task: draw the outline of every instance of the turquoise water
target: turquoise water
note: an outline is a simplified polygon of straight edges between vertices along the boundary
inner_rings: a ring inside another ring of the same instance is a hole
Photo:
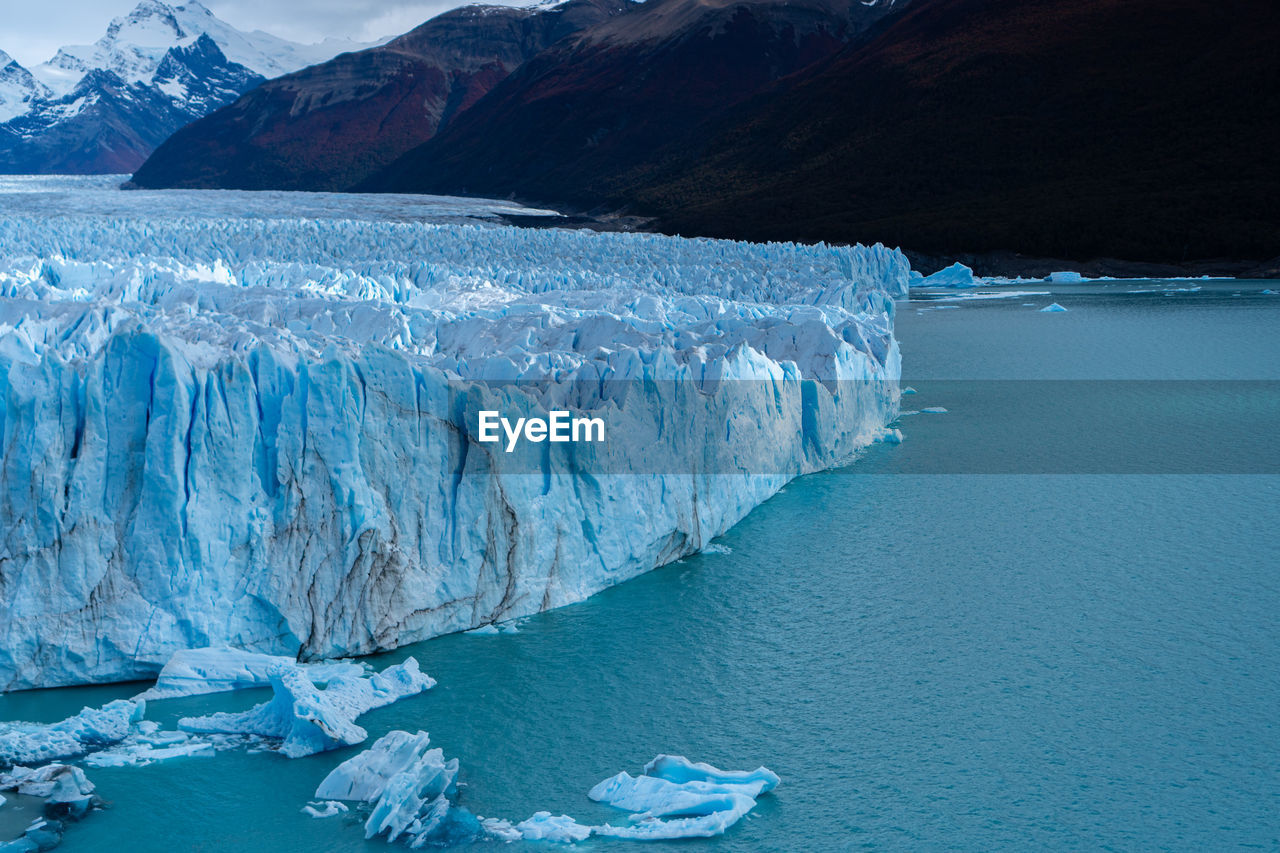
[[[901,305],[898,326],[909,382],[920,391],[903,408],[944,406],[948,414],[904,416],[902,446],[875,446],[852,468],[798,479],[721,539],[733,553],[693,557],[602,593],[584,603],[526,620],[517,634],[444,637],[376,659],[379,667],[413,653],[440,683],[434,690],[361,718],[373,737],[391,728],[423,729],[462,766],[462,803],[482,815],[521,819],[542,808],[588,821],[621,817],[584,796],[594,782],[667,751],[733,768],[766,764],[784,777],[782,786],[720,840],[653,845],[646,849],[791,850],[1276,849],[1280,834],[1280,476],[1223,471],[1278,471],[1275,380],[1280,380],[1280,298],[1259,295],[1266,283],[1190,284],[1052,286],[1052,295]],[[112,807],[69,829],[62,851],[387,851],[351,818],[313,819],[298,812],[320,780],[353,749],[297,760],[240,752],[89,773]],[[0,699],[2,717],[53,720],[138,689],[135,685],[10,694]],[[261,691],[151,703],[148,716],[169,725],[179,716],[249,706]],[[1090,382],[1126,409],[1100,432]],[[1125,452],[1144,461],[1133,474],[1108,473]],[[592,840],[582,850],[632,849],[633,843]],[[1035,311],[1052,300],[1070,309],[1063,315]]]

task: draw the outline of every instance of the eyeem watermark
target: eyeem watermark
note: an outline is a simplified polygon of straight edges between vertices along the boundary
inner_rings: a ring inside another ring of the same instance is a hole
[[[478,429],[478,441],[483,442],[500,442],[505,434],[505,451],[511,453],[519,441],[524,440],[535,443],[546,441],[558,443],[565,442],[604,442],[605,426],[602,418],[574,417],[570,411],[552,410],[547,418],[535,417],[519,417],[513,421],[501,415],[499,411],[483,410],[479,412]]]

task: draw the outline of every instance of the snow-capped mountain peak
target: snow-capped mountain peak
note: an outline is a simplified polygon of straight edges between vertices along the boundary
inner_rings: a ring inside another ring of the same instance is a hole
[[[160,0],[141,0],[128,14],[113,19],[102,37],[92,44],[62,47],[51,60],[28,70],[3,53],[0,60],[0,173],[133,171],[165,139],[180,127],[221,107],[268,79],[368,46],[334,38],[315,45],[298,44],[260,31],[244,32],[221,20],[197,0],[171,3]]]
[[[31,102],[42,97],[47,97],[49,93],[45,87],[31,75],[29,71],[14,60],[4,51],[0,49],[0,123],[29,111]]]
[[[299,44],[259,31],[245,33],[223,21],[196,0],[170,5],[160,0],[142,0],[128,14],[114,19],[101,39],[91,45],[63,47],[50,61],[32,69],[32,75],[59,96],[69,93],[90,69],[110,70],[129,83],[148,83],[170,49],[190,47],[203,35],[207,35],[230,61],[266,78],[279,76],[328,59],[342,52],[361,49],[370,45],[342,40],[329,39],[314,45]]]

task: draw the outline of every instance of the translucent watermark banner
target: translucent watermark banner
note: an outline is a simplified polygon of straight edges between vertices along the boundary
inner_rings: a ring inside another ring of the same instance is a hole
[[[765,380],[449,381],[443,389],[419,388],[420,428],[434,433],[423,440],[445,440],[452,475],[725,475],[793,476],[825,469],[857,474],[1280,474],[1280,381],[1262,380],[851,380],[825,382],[783,375]]]

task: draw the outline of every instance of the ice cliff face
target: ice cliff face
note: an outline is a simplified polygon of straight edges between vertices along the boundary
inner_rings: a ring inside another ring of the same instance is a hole
[[[887,248],[759,245],[647,235],[345,221],[50,218],[0,220],[0,687],[11,689],[150,677],[179,649],[221,645],[312,660],[368,653],[569,603],[701,548],[795,475],[846,462],[897,414],[899,355],[892,333],[892,297],[906,292],[909,265]],[[528,444],[512,454],[476,438],[478,410],[537,411],[553,405],[603,417],[609,440],[595,445]]]

